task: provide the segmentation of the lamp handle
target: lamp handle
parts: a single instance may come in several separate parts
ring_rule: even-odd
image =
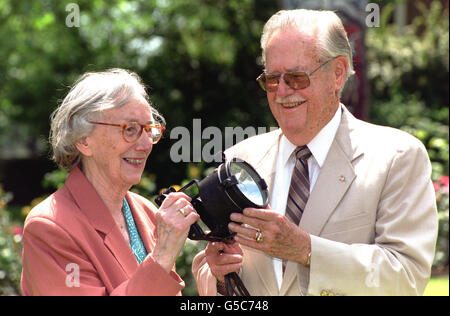
[[[229,296],[251,296],[250,294],[244,285],[242,281],[236,272],[233,272],[226,275],[225,276],[225,284],[228,297]]]

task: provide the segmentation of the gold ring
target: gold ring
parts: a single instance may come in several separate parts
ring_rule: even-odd
[[[180,208],[178,211],[184,216],[186,216],[186,214],[184,210],[182,209],[184,208]]]
[[[256,230],[255,238],[254,238],[257,243],[262,243],[263,241],[263,236],[262,232],[258,230],[257,232]]]

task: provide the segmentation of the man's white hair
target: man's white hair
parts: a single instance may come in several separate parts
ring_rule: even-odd
[[[323,62],[337,56],[342,55],[346,57],[348,62],[348,68],[346,80],[354,73],[352,51],[347,35],[341,20],[333,11],[319,10],[296,9],[294,10],[282,10],[273,15],[267,22],[264,27],[261,39],[262,57],[264,65],[266,64],[266,48],[269,41],[274,33],[279,30],[283,30],[292,29],[301,31],[312,35],[317,34],[318,51],[320,61]]]

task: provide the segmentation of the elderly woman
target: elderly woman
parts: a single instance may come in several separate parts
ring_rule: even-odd
[[[164,119],[150,104],[144,87],[137,75],[120,69],[113,69],[105,72],[84,74],[76,83],[52,116],[50,139],[54,154],[53,158],[59,166],[70,170],[65,185],[33,209],[26,220],[23,238],[24,245],[21,287],[24,295],[180,295],[185,282],[175,272],[175,262],[184,244],[190,227],[199,217],[190,203],[190,198],[182,193],[171,193],[158,210],[148,199],[128,191],[131,187],[139,182],[147,160],[154,146],[162,136]]]

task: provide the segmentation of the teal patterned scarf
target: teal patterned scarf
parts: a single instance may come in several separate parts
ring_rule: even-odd
[[[145,259],[148,254],[138,232],[132,215],[131,210],[127,201],[125,197],[123,201],[122,211],[124,215],[126,222],[129,234],[130,240],[129,245],[139,264]]]

